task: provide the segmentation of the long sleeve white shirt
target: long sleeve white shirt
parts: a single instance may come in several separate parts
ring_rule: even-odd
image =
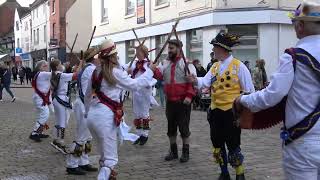
[[[255,91],[251,75],[247,67],[241,62],[240,65],[238,73],[241,89],[244,92],[253,92]],[[211,68],[204,77],[198,77],[197,80],[197,86],[199,89],[205,87],[209,87],[213,84],[211,84],[212,77],[213,79],[212,68],[214,67],[211,67]],[[228,58],[223,61],[218,62],[220,63],[219,75],[223,74],[228,67],[229,65],[232,61],[234,59],[232,55],[231,54]]]
[[[113,68],[113,74],[116,80],[117,80],[117,83],[114,87],[109,84],[104,80],[102,80],[101,87],[100,91],[102,92],[111,99],[117,102],[120,102],[120,97],[122,97],[122,92],[123,90],[134,91],[138,91],[146,87],[151,87],[154,85],[154,81],[152,81],[153,76],[153,72],[149,69],[148,69],[140,76],[135,79],[133,79],[120,67],[116,68]],[[88,111],[89,113],[90,105],[98,103],[98,100],[96,99],[92,101],[92,82],[91,78],[89,78],[88,83],[87,90],[86,90],[84,102],[85,106],[85,111],[87,115]]]
[[[294,72],[292,56],[286,54],[280,55],[279,63],[279,67],[272,76],[269,86],[262,90],[246,96],[242,96],[241,101],[242,104],[253,112],[257,112],[273,106],[280,102],[287,94],[288,96],[286,107],[286,127],[289,128],[301,121],[314,110],[316,106],[320,101],[320,83],[315,74],[309,67],[300,63],[296,63],[296,72]],[[302,39],[297,43],[296,47],[301,48],[307,51],[319,61],[320,59],[320,35],[313,36],[309,36]],[[320,123],[318,123],[306,134],[320,134]]]

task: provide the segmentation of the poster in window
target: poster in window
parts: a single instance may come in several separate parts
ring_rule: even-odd
[[[145,23],[145,0],[137,0],[137,24],[140,24]]]

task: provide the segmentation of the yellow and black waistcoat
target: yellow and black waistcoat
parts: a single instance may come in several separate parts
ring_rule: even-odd
[[[234,58],[230,63],[227,68],[224,72],[220,74],[220,62],[215,63],[212,68],[211,70],[213,77],[212,75],[211,84],[211,108],[212,110],[217,108],[226,111],[231,109],[234,101],[240,94],[241,88],[239,78],[238,76],[241,62],[237,59]]]

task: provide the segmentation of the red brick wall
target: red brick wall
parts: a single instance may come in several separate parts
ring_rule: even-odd
[[[59,0],[55,0],[55,13],[52,13],[53,9],[53,0],[51,0],[49,1],[50,5],[50,15],[49,19],[50,23],[50,39],[58,39],[58,42],[60,42],[60,14],[59,16],[60,12],[59,4],[60,4]],[[55,27],[53,31],[53,28],[53,24],[55,24]],[[54,36],[53,34],[54,32]]]
[[[14,5],[2,5],[4,6],[0,6],[0,37],[8,33],[14,26],[15,8],[17,7]]]

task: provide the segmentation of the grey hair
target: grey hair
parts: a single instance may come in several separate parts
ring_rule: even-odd
[[[42,66],[48,62],[44,60],[41,60],[36,63],[35,71],[40,71],[41,66]]]

